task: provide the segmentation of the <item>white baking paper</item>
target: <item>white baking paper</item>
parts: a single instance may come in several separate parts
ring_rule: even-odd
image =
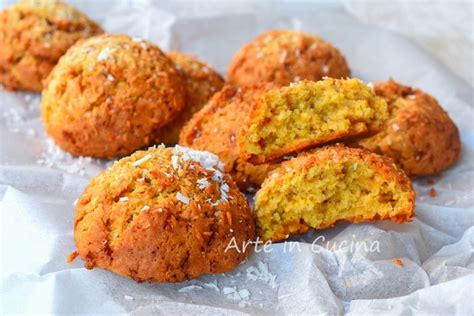
[[[68,265],[65,258],[74,250],[73,235],[74,203],[90,179],[110,162],[86,158],[75,158],[61,151],[45,137],[39,115],[39,95],[0,91],[0,198],[2,314],[24,313],[65,314],[104,314],[127,313],[136,315],[159,314],[293,314],[386,314],[465,315],[474,314],[474,206],[474,160],[473,91],[443,66],[403,37],[362,24],[347,14],[341,6],[328,3],[252,2],[226,3],[222,2],[76,1],[76,5],[103,25],[110,32],[121,32],[149,39],[165,49],[178,49],[198,55],[224,73],[231,56],[240,45],[269,28],[290,28],[318,34],[336,45],[346,56],[354,75],[366,81],[385,80],[392,77],[404,83],[421,88],[437,98],[460,128],[463,148],[459,163],[428,184],[425,178],[415,182],[418,195],[416,210],[417,216],[411,223],[399,224],[380,222],[368,224],[341,224],[333,228],[294,237],[291,243],[271,245],[266,253],[261,248],[235,271],[221,275],[207,275],[195,280],[174,284],[141,284],[99,269],[86,270],[80,258]],[[437,192],[436,197],[430,197],[427,192],[433,187]]]

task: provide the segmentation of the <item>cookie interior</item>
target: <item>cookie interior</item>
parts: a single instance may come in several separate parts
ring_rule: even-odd
[[[337,222],[347,220],[358,222],[382,219],[388,219],[398,222],[408,221],[413,214],[413,192],[407,189],[377,170],[366,161],[353,159],[343,162],[328,162],[315,165],[297,172],[287,168],[279,171],[285,174],[273,174],[274,178],[266,182],[256,196],[255,203],[259,235],[265,240],[280,240],[286,238],[291,233],[301,233],[306,231],[311,227],[318,229],[332,226]]]
[[[383,99],[376,96],[373,90],[357,79],[340,80],[328,79],[323,81],[316,82],[306,81],[286,87],[269,91],[255,104],[249,119],[240,136],[240,152],[244,159],[255,163],[259,163],[278,158],[289,153],[315,145],[343,139],[347,137],[361,134],[371,131],[379,130],[388,118],[387,105]]]

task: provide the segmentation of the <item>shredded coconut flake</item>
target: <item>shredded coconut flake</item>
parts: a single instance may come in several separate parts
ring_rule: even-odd
[[[263,42],[266,44],[270,42],[273,38],[273,36],[269,35],[268,35],[264,38]]]
[[[97,57],[97,61],[103,61],[108,59],[113,50],[111,47],[105,47],[105,48],[101,50]]]
[[[220,292],[220,288],[219,288],[217,280],[215,280],[213,281],[208,283],[204,283],[203,286],[206,287],[213,289],[218,292]]]
[[[150,154],[148,154],[144,156],[140,159],[132,163],[133,166],[138,166],[142,164],[152,158],[152,155]]]
[[[322,68],[323,73],[327,74],[329,71],[329,66],[328,65],[324,65]]]
[[[270,273],[268,266],[265,262],[261,261],[257,262],[257,267],[252,266],[246,269],[246,274],[247,280],[255,281],[260,280],[268,284],[272,289],[276,289],[279,286],[276,280],[277,275]]]
[[[239,294],[242,299],[248,299],[250,296],[250,292],[246,289],[241,289],[243,290],[239,290]]]
[[[397,124],[395,123],[394,122],[391,126],[394,131],[396,131],[400,130],[400,126]]]
[[[115,79],[113,75],[111,74],[107,74],[107,80],[112,81],[112,82],[116,80]]]
[[[147,45],[144,39],[143,39],[139,37],[135,37],[131,39],[133,40],[132,41],[139,43],[140,45],[143,49],[147,49]]]
[[[150,209],[150,207],[149,206],[145,204],[140,211],[143,212],[144,212]]]
[[[143,169],[142,177],[137,179],[138,182],[144,182],[146,178],[146,177],[149,172],[147,169]]]
[[[177,192],[176,196],[177,200],[178,200],[185,204],[189,204],[190,200],[191,199],[179,192]]]
[[[129,198],[127,197],[120,197],[119,200],[119,202],[124,202],[129,201]]]
[[[21,107],[16,107],[12,106],[4,110],[1,114],[0,120],[4,125],[10,132],[24,134],[27,136],[35,136],[36,132],[34,128],[30,127],[39,115],[40,109],[39,102],[40,104],[40,97],[29,94],[21,93],[16,93],[14,96],[15,101],[24,102]],[[0,87],[0,91],[4,91],[1,86]],[[5,101],[8,103],[9,101]]]
[[[229,196],[228,195],[229,191],[229,187],[227,183],[223,183],[220,187],[220,191],[221,195],[220,201],[228,201]]]
[[[456,204],[458,202],[455,200],[450,200],[446,202],[445,201],[445,206],[451,206]]]
[[[207,187],[208,185],[209,187],[209,182],[206,178],[202,178],[198,180],[197,183],[198,186],[201,190]]]
[[[195,290],[199,290],[204,288],[202,286],[194,285],[190,285],[188,286],[183,287],[179,289],[178,288],[178,292],[185,293]]]
[[[82,176],[86,174],[86,168],[92,164],[103,165],[100,161],[101,160],[93,159],[90,157],[75,157],[63,151],[55,145],[53,141],[47,138],[46,143],[46,151],[42,153],[40,157],[36,162],[37,164],[44,165],[50,168],[56,168],[71,174],[77,174]]]
[[[222,170],[224,167],[223,163],[219,160],[218,156],[215,155],[208,152],[202,151],[193,150],[182,146],[176,145],[173,151],[174,157],[178,155],[182,162],[189,161],[193,161],[197,162],[204,168],[208,170],[214,170],[216,167]]]
[[[173,168],[173,169],[177,170],[179,168],[179,164],[178,161],[179,157],[177,156],[172,156],[171,159],[172,164]]]
[[[367,85],[369,87],[373,89],[374,89],[374,84],[372,82],[368,82]]]
[[[285,52],[284,50],[280,56],[280,59],[279,60],[280,64],[284,64],[285,61],[287,57],[288,53],[285,49]]]
[[[309,50],[315,50],[318,46],[318,44],[317,43],[313,43],[309,48]]]
[[[171,158],[172,165],[175,170],[180,169],[180,162],[193,161],[199,163],[200,166],[205,169],[213,172],[211,179],[220,185],[220,198],[212,204],[215,205],[228,200],[229,186],[225,181],[223,171],[224,165],[216,155],[207,152],[194,150],[177,145],[173,151],[173,155]],[[207,179],[200,179],[197,184],[202,189],[209,184]]]
[[[227,298],[239,302],[239,306],[245,306],[250,305],[249,298],[250,300],[250,293],[247,289],[243,289],[239,290],[235,286],[233,287],[224,287],[222,292],[226,297]]]

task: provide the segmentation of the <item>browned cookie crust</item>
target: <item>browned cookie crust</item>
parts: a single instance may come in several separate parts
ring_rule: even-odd
[[[257,166],[242,160],[239,155],[237,145],[237,138],[244,123],[247,118],[253,102],[261,95],[275,86],[273,83],[262,83],[240,88],[238,88],[227,85],[210,100],[208,104],[198,112],[194,116],[185,127],[180,136],[180,144],[186,146],[196,149],[209,151],[219,156],[221,160],[225,163],[225,170],[231,174],[241,189],[247,189],[255,186],[258,187],[262,183],[269,171],[273,169],[276,165],[265,164]]]
[[[421,90],[402,85],[393,80],[377,83],[374,86],[376,94],[382,97],[387,101],[390,117],[384,130],[372,137],[364,139],[358,142],[359,145],[370,150],[390,157],[404,169],[406,173],[412,176],[423,176],[437,174],[453,165],[459,158],[461,147],[458,129],[446,112],[441,108],[436,99]]]
[[[42,118],[47,132],[61,148],[75,155],[109,158],[130,153],[151,143],[153,134],[173,119],[185,104],[185,84],[173,63],[160,49],[151,43],[140,39],[133,39],[125,35],[101,35],[77,43],[63,56],[48,78],[42,94]]]
[[[190,54],[186,54],[181,52],[174,51],[166,54],[175,64],[177,68],[182,74],[185,80],[186,86],[186,100],[185,105],[178,116],[173,121],[157,132],[154,141],[156,144],[163,143],[170,145],[178,144],[180,131],[190,118],[207,103],[212,96],[222,88],[224,84],[224,80],[212,67]]]
[[[89,19],[82,13],[73,7],[60,1],[50,0],[24,0],[7,8],[0,13],[0,82],[8,89],[18,89],[36,91],[42,91],[42,80],[46,78],[61,56],[77,41],[103,32],[99,25]]]
[[[316,81],[324,77],[343,78],[350,76],[350,71],[344,57],[335,47],[316,36],[300,32],[284,30],[271,30],[260,35],[250,42],[241,47],[234,56],[228,69],[228,81],[235,85],[242,86],[259,82],[271,82],[285,84],[305,79]]]
[[[208,153],[193,151],[181,147],[173,148],[158,147],[136,153],[119,161],[99,175],[93,178],[78,201],[75,218],[75,240],[78,253],[84,261],[87,268],[99,267],[131,278],[139,282],[176,282],[194,278],[203,274],[228,272],[233,269],[247,257],[250,247],[240,252],[234,247],[227,247],[234,241],[241,251],[243,243],[254,239],[254,222],[247,200],[240,192],[230,176],[221,172],[221,164],[216,156]]]

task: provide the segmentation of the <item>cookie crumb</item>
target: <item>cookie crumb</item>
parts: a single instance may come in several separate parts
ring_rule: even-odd
[[[67,258],[67,263],[71,263],[76,259],[79,254],[77,251],[75,251],[71,253]]]
[[[437,196],[437,192],[435,188],[431,188],[428,192],[428,195],[433,198]]]
[[[394,258],[393,260],[392,258],[392,262],[396,265],[400,267],[403,267],[404,265],[403,261],[402,260],[398,258]]]

